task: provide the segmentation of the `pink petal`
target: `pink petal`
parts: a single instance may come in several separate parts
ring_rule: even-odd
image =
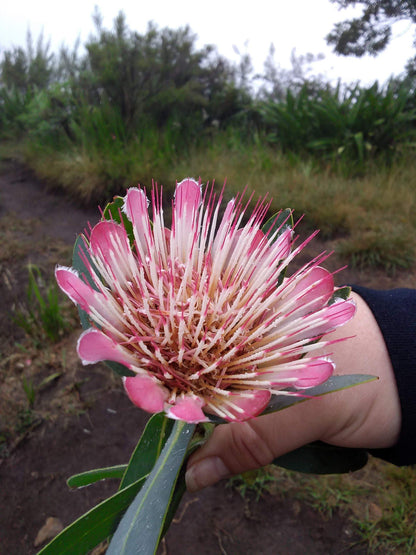
[[[250,239],[250,243],[247,247],[247,255],[250,256],[260,245],[264,241],[265,235],[261,230],[257,230],[254,234],[252,233],[244,240]],[[240,240],[241,240],[241,236],[243,232],[243,228],[239,228],[233,235],[231,253],[237,245]]]
[[[250,391],[244,391],[244,394],[250,393],[251,397],[240,396],[237,394],[231,396],[230,401],[235,405],[244,410],[242,412],[238,411],[231,407],[227,406],[227,410],[234,414],[234,418],[228,419],[230,420],[239,422],[247,420],[256,416],[263,412],[263,411],[268,405],[271,395],[270,391],[266,390],[254,390]]]
[[[235,212],[236,199],[234,198],[228,202],[217,231],[211,247],[211,252],[214,257],[223,247],[225,238],[228,234],[234,220]]]
[[[302,371],[302,377],[295,382],[295,388],[308,388],[316,386],[321,384],[328,380],[332,375],[335,368],[335,364],[331,361],[327,359],[318,359],[308,364],[306,371]]]
[[[327,319],[329,325],[331,330],[332,330],[348,322],[355,314],[356,306],[353,300],[339,300],[326,307],[318,313],[321,317]]]
[[[75,270],[61,266],[57,266],[55,270],[55,276],[58,284],[61,289],[75,304],[79,305],[81,309],[90,312],[90,306],[94,306],[96,308],[99,303],[96,298],[96,294],[101,295],[101,294],[82,281]]]
[[[131,251],[127,234],[124,227],[117,223],[112,221],[100,221],[92,230],[90,240],[90,247],[93,254],[104,262],[105,266],[110,268],[114,274],[115,279],[120,280],[124,280],[129,278],[131,273],[128,264]]]
[[[297,282],[294,288],[285,296],[285,300],[292,299],[298,303],[298,308],[296,308],[296,318],[317,310],[326,305],[333,293],[334,289],[334,283],[332,274],[322,267],[316,266]]]
[[[260,230],[255,231],[250,233],[243,238],[241,237],[245,228],[241,228],[234,231],[232,235],[231,242],[227,255],[224,261],[224,267],[229,266],[233,254],[241,241],[244,241],[245,243],[244,255],[248,258],[256,251],[264,240],[265,234]],[[256,265],[259,261],[257,256]]]
[[[178,399],[176,403],[168,410],[167,415],[173,419],[183,420],[189,423],[197,423],[206,421],[210,421],[201,409],[205,404],[203,400],[196,396],[187,395]]]
[[[292,230],[288,228],[278,237],[274,243],[270,243],[268,249],[264,250],[261,257],[258,257],[258,271],[253,274],[253,280],[257,273],[262,272],[261,263],[263,261],[267,261],[267,264],[277,265],[280,261],[286,258],[290,253],[292,241]],[[260,244],[260,232],[264,238],[265,234],[261,231],[256,234],[255,243],[256,241],[256,249]],[[253,245],[251,245],[249,253],[253,252]]]
[[[354,301],[350,300],[339,300],[332,304],[313,314],[304,317],[303,320],[302,330],[298,333],[294,334],[290,338],[292,342],[308,338],[316,337],[330,332],[349,321],[354,316],[356,308]],[[311,319],[316,322],[311,323]]]
[[[189,257],[195,253],[191,252],[192,248],[193,240],[196,236],[198,223],[198,210],[201,203],[201,186],[195,181],[191,179],[185,179],[176,186],[174,208],[172,216],[172,238],[173,252],[182,262],[186,262]]]
[[[165,402],[169,395],[168,390],[156,380],[148,376],[138,375],[134,377],[124,377],[123,381],[125,389],[129,398],[135,405],[144,410],[151,413],[155,413],[163,411]]]
[[[275,256],[275,260],[277,261],[285,259],[290,253],[292,242],[292,231],[290,227],[285,230],[281,234],[272,245],[271,248],[273,249]]]
[[[134,187],[129,189],[128,189],[124,202],[124,210],[127,216],[133,224],[134,235],[139,253],[142,259],[149,254],[149,249],[153,244],[153,240],[148,212],[148,202],[145,194],[143,190]]]
[[[67,296],[84,311],[91,315],[93,309],[111,324],[118,329],[122,328],[123,324],[118,314],[104,294],[93,289],[80,278],[75,270],[59,266],[55,270],[55,275],[58,285]]]
[[[187,218],[192,217],[192,215],[198,208],[201,202],[201,186],[194,179],[186,178],[179,183],[176,187],[175,196],[175,211],[176,221],[181,218]]]
[[[302,368],[284,371],[280,371],[278,370],[272,374],[268,380],[272,386],[285,387],[307,388],[316,386],[322,384],[331,377],[335,368],[335,364],[330,360],[326,358],[319,359],[315,359],[305,360],[305,364]]]
[[[102,361],[112,361],[120,363],[129,368],[134,364],[135,358],[119,345],[113,341],[102,332],[94,328],[90,328],[82,333],[78,341],[77,350],[78,354],[82,361],[82,365],[93,364]]]
[[[248,249],[248,255],[250,256],[260,245],[263,242],[265,235],[261,230],[257,230],[255,234],[252,238],[252,240],[250,245]]]

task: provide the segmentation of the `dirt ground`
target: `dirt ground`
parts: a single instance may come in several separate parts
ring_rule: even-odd
[[[0,173],[0,429],[0,555],[30,555],[38,550],[34,543],[38,533],[48,517],[55,517],[65,526],[97,503],[116,491],[117,484],[110,481],[74,491],[69,490],[65,480],[72,474],[97,467],[127,462],[148,417],[129,402],[121,389],[119,380],[104,366],[82,367],[74,352],[78,329],[55,346],[34,350],[11,319],[13,309],[24,298],[28,262],[35,263],[50,277],[56,263],[69,264],[71,248],[78,233],[97,220],[99,210],[81,208],[57,192],[49,191],[26,170],[11,164],[2,167]],[[335,514],[331,519],[325,519],[302,502],[283,495],[264,494],[257,502],[251,494],[243,499],[237,491],[220,484],[194,496],[186,494],[176,518],[158,552],[169,555],[211,555],[215,554],[242,555],[364,554],[368,550],[359,541],[346,515]],[[390,278],[382,273],[367,274],[350,269],[342,272],[342,280],[376,287],[409,286],[415,277],[405,274]],[[22,383],[31,383],[36,393],[30,408]],[[303,256],[310,257],[331,245],[317,242]],[[328,265],[334,269],[344,264],[334,256]]]

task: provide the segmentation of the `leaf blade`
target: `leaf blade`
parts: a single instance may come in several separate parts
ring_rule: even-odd
[[[301,447],[297,449],[279,457],[273,461],[273,464],[287,469],[310,474],[338,474],[347,473],[358,470],[364,466],[368,460],[368,453],[364,449],[339,447],[331,445],[318,441]]]
[[[67,485],[72,488],[79,488],[84,487],[101,480],[108,479],[121,479],[126,471],[127,465],[123,464],[110,467],[99,468],[76,474],[67,479]]]
[[[378,379],[377,376],[364,374],[352,374],[341,376],[332,376],[325,382],[318,386],[305,390],[303,394],[299,394],[299,390],[290,388],[283,390],[281,395],[277,394],[273,395],[266,409],[260,414],[263,415],[286,409],[293,405],[310,400],[312,398],[338,391],[373,381]],[[216,424],[229,422],[224,419],[215,415],[209,415],[210,422]],[[299,396],[292,395],[288,395],[284,392],[290,392],[295,393]]]
[[[332,376],[325,382],[318,386],[305,390],[304,396],[300,396],[274,395],[265,411],[261,414],[267,414],[279,411],[301,402],[305,402],[311,398],[328,394],[373,381],[378,379],[377,376],[364,374],[350,374],[352,375]],[[295,392],[292,388],[290,391]]]
[[[192,435],[195,425],[188,424],[182,421],[175,421],[172,432],[163,449],[158,460],[140,492],[136,497],[123,517],[114,535],[107,551],[107,555],[148,555],[156,552],[177,479],[187,451],[187,447]]]
[[[83,555],[114,532],[122,514],[129,506],[144,483],[146,478],[143,478],[125,488],[99,504],[83,515],[66,528],[49,543],[39,551],[37,555]]]
[[[157,413],[152,416],[147,423],[146,427],[137,444],[124,473],[119,489],[122,489],[141,477],[150,473],[160,454],[172,430],[173,424],[173,420],[167,418],[164,413]]]

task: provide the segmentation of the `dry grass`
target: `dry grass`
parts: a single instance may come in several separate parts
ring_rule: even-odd
[[[245,151],[221,151],[197,152],[188,160],[180,163],[172,169],[172,183],[175,175],[180,178],[186,175],[202,176],[203,181],[215,178],[220,185],[227,179],[228,196],[241,190],[247,184],[248,190],[262,196],[268,193],[273,199],[272,208],[276,211],[281,208],[293,207],[297,216],[305,215],[304,221],[309,228],[319,229],[323,239],[338,239],[336,248],[350,264],[369,269],[379,267],[391,273],[400,268],[410,268],[416,260],[416,243],[415,239],[416,223],[416,196],[413,191],[416,180],[416,165],[414,160],[402,161],[389,168],[370,165],[366,174],[362,177],[346,178],[332,173],[329,168],[320,170],[307,161],[294,164],[281,154],[259,146]]]
[[[156,155],[153,147],[146,148],[138,143],[129,143],[123,152],[101,154],[93,151],[77,150],[61,152],[26,150],[26,161],[35,171],[39,177],[54,185],[65,189],[69,194],[85,203],[104,202],[139,182],[149,188],[153,178],[164,187],[165,195],[173,192],[175,181],[187,176],[200,177],[205,182],[214,180],[219,185],[227,182],[226,196],[230,197],[247,185],[248,190],[262,196],[267,194],[273,199],[272,210],[289,207],[293,208],[297,217],[304,215],[304,221],[310,229],[320,229],[322,239],[337,239],[336,248],[346,261],[363,269],[379,268],[392,273],[401,268],[409,269],[416,261],[416,217],[416,196],[413,191],[416,180],[416,163],[410,156],[389,167],[369,162],[365,174],[360,177],[344,177],[328,166],[319,165],[309,159],[291,158],[260,143],[249,146],[226,137],[201,150],[197,148],[175,160],[170,156]]]

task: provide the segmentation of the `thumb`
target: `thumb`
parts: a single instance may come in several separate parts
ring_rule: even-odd
[[[193,454],[189,460],[186,475],[186,482],[188,491],[195,492],[224,478],[270,464],[274,459],[303,445],[320,438],[323,433],[325,419],[319,406],[324,404],[321,399],[314,399],[277,413],[259,417],[243,423],[233,423],[217,426],[206,444]]]

